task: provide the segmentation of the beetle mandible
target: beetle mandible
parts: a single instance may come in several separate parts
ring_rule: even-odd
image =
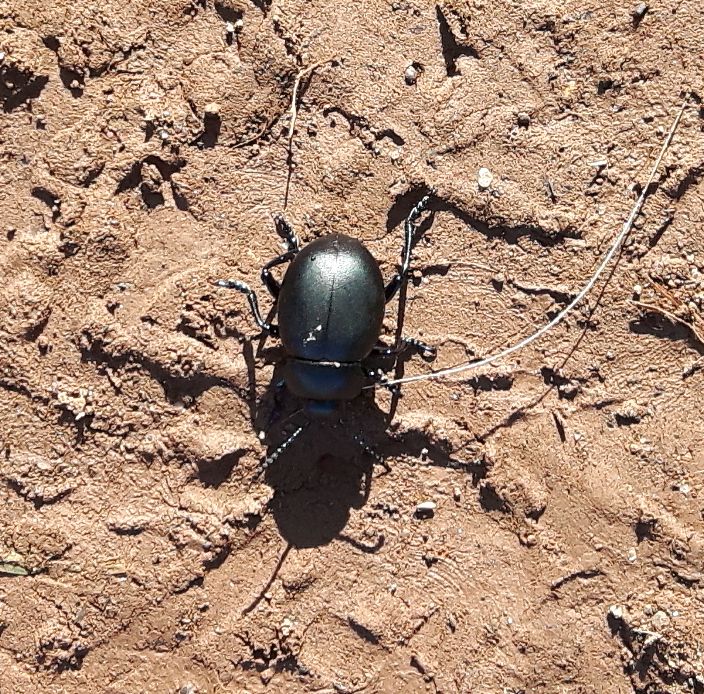
[[[268,322],[261,315],[256,293],[242,280],[217,280],[216,286],[237,290],[247,297],[254,320],[265,333],[280,338],[285,353],[284,382],[289,391],[303,400],[305,413],[313,417],[326,417],[335,413],[341,403],[358,397],[371,375],[364,362],[373,355],[396,355],[410,346],[427,356],[434,356],[435,349],[414,338],[404,338],[393,348],[379,343],[386,304],[392,300],[407,279],[417,222],[430,203],[432,190],[412,208],[405,221],[401,263],[391,280],[385,285],[377,262],[367,248],[357,239],[338,233],[323,236],[302,247],[294,231],[281,215],[274,218],[278,233],[286,239],[288,250],[263,266],[260,277],[276,303],[278,323]],[[264,468],[273,462],[304,428],[300,427],[264,463]],[[272,268],[290,262],[281,283],[272,275]]]

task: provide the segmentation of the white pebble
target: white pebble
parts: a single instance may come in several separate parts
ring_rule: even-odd
[[[622,619],[624,615],[624,611],[623,607],[616,605],[612,605],[609,609],[609,613],[613,618],[618,619]]]
[[[479,188],[483,190],[488,189],[491,185],[493,181],[493,175],[491,171],[485,167],[479,168],[477,180]]]
[[[628,561],[632,563],[636,561],[637,559],[637,553],[635,548],[631,548],[628,550],[627,557]]]
[[[404,75],[405,80],[408,85],[412,85],[416,83],[418,75],[417,70],[412,63],[406,69]]]
[[[434,512],[438,505],[433,501],[426,501],[419,503],[416,507],[416,512],[421,514]]]

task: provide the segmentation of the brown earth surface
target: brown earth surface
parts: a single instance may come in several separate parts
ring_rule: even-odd
[[[700,416],[704,369],[704,17],[700,2],[497,2],[160,0],[0,1],[0,691],[65,693],[344,692],[703,692],[704,602],[704,425]],[[413,256],[413,277],[404,299],[404,332],[438,346],[434,365],[412,356],[400,367],[407,376],[488,354],[544,325],[581,289],[625,220],[686,91],[693,95],[649,198],[610,276],[568,320],[528,349],[482,372],[406,385],[399,399],[380,389],[349,404],[342,423],[312,424],[259,482],[250,484],[256,465],[289,433],[297,403],[276,389],[277,342],[260,340],[242,295],[212,287],[218,277],[242,278],[258,286],[259,267],[282,250],[271,218],[283,209],[304,242],[340,230],[364,240],[389,278],[399,260],[403,218],[429,186],[438,191]],[[359,433],[387,459],[388,474],[352,440]],[[299,71],[318,64],[299,80],[297,119],[289,148],[291,98]],[[394,339],[396,302],[387,313],[384,339]],[[429,500],[438,505],[432,517],[418,518],[415,506]],[[477,185],[481,166],[492,172],[488,189]]]

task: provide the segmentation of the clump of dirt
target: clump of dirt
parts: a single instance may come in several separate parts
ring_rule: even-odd
[[[701,7],[693,2],[632,3],[386,2],[203,0],[134,0],[128,3],[9,0],[0,10],[0,452],[0,690],[18,692],[487,692],[704,692],[702,641],[704,438],[700,402],[704,376],[704,142]],[[311,425],[255,484],[253,471],[295,428],[297,403],[281,389],[277,341],[260,339],[243,296],[214,287],[213,280],[236,277],[256,286],[261,265],[282,252],[273,217],[283,211],[304,243],[338,230],[363,240],[389,278],[399,262],[403,219],[428,188],[438,190],[413,253],[413,277],[402,299],[403,333],[438,347],[435,363],[405,358],[397,373],[414,374],[487,355],[542,326],[574,298],[621,227],[685,92],[691,94],[679,131],[613,273],[566,322],[523,353],[464,379],[409,383],[398,398],[380,389],[349,404],[342,421]],[[383,340],[394,339],[398,303],[387,311]],[[289,136],[294,85],[298,112]],[[385,458],[385,472],[364,446]]]

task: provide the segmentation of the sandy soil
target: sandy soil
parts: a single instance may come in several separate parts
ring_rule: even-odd
[[[496,692],[704,692],[702,653],[704,638],[704,426],[700,416],[704,371],[704,192],[704,18],[698,1],[655,0],[637,17],[637,2],[383,1],[106,0],[0,1],[0,495],[0,691],[5,692]],[[273,387],[277,343],[259,339],[242,296],[211,287],[217,277],[240,277],[257,285],[259,267],[281,251],[271,217],[283,209],[304,241],[339,230],[364,240],[389,277],[400,255],[402,218],[430,185],[439,193],[414,254],[414,278],[404,301],[404,332],[438,345],[435,368],[489,353],[546,323],[579,290],[620,228],[686,90],[695,92],[658,180],[609,282],[562,326],[514,359],[469,378],[409,384],[395,403],[385,391],[352,403],[342,425],[312,426],[259,483],[249,485],[257,463],[286,436],[296,404]],[[302,80],[287,201],[289,111],[296,74],[316,62],[323,65]],[[357,432],[379,449],[392,471],[371,464],[351,438]],[[432,368],[415,356],[400,367],[408,375]],[[435,501],[433,517],[417,518],[417,503]],[[487,190],[477,186],[480,166],[493,174]],[[396,323],[395,304],[385,320],[389,340]]]

